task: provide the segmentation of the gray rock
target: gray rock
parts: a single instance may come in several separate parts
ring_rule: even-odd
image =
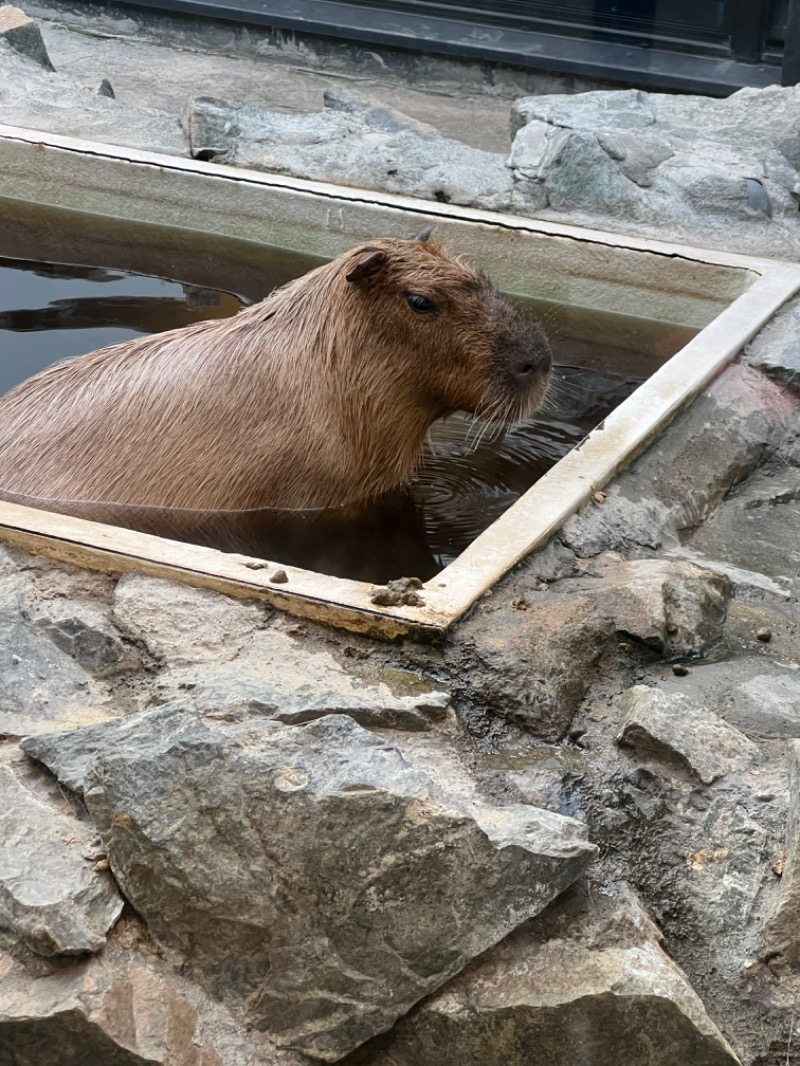
[[[709,937],[723,937],[740,938],[745,932],[752,909],[766,875],[765,848],[768,833],[740,805],[723,794],[712,801],[700,826],[696,829],[690,842],[688,890],[694,912],[701,917],[705,934]]]
[[[17,549],[6,549],[0,567],[0,732],[15,736],[56,729],[67,729],[107,719],[125,711],[126,699],[117,699],[108,683],[111,679],[143,668],[141,652],[125,640],[111,620],[109,603],[114,582],[105,575],[95,575],[31,556]]]
[[[0,626],[0,732],[13,737],[58,729],[70,729],[115,717],[120,711],[111,693],[103,683],[93,680],[83,667],[67,652],[62,650],[45,635],[22,624]]]
[[[234,156],[241,132],[241,126],[237,110],[225,101],[205,96],[189,99],[181,112],[181,125],[188,139],[190,153],[193,158],[223,162],[228,162]]]
[[[730,592],[728,578],[686,563],[655,560],[625,561],[609,554],[594,561],[592,575],[560,582],[547,592],[540,591],[535,556],[529,574],[525,563],[516,580],[477,607],[457,631],[459,640],[452,642],[450,655],[453,672],[471,673],[470,699],[474,693],[496,712],[521,724],[546,740],[562,739],[600,663],[610,664],[619,656],[619,639],[635,639],[664,654],[676,657],[702,654],[719,639]]]
[[[786,466],[781,472],[758,471],[732,491],[713,517],[687,541],[686,547],[698,556],[716,559],[737,566],[759,571],[796,595],[800,593],[800,469]]]
[[[595,569],[608,587],[599,594],[609,601],[606,609],[611,614],[617,632],[634,638],[662,653],[677,657],[701,654],[719,640],[730,594],[730,583],[726,577],[689,563],[663,560],[639,560],[621,562],[612,557],[599,556]]]
[[[795,300],[775,316],[757,335],[746,348],[743,357],[744,361],[749,365],[757,367],[769,375],[795,388],[800,387],[800,302]]]
[[[657,757],[677,758],[694,772],[705,785],[722,776],[747,768],[758,754],[758,748],[741,733],[704,707],[679,694],[669,695],[639,684],[623,693],[621,704],[622,717],[617,741],[645,753],[651,752]]]
[[[143,643],[151,655],[159,661],[176,665],[196,661],[198,657],[228,659],[265,623],[266,611],[262,605],[239,601],[208,590],[154,578],[132,572],[119,579],[113,601],[113,618],[118,627],[131,637]]]
[[[139,733],[121,746],[112,741],[95,754],[84,794],[123,890],[157,937],[182,952],[195,975],[215,993],[236,1005],[251,1025],[270,1031],[279,1043],[332,1061],[389,1026],[415,1002],[460,970],[466,962],[539,910],[576,878],[595,853],[579,823],[528,806],[494,807],[465,803],[406,764],[396,749],[343,716],[332,716],[299,728],[255,719],[212,727],[195,715],[195,733],[187,726],[187,712],[167,709],[143,716]]]
[[[97,871],[83,853],[94,835],[93,828],[77,819],[57,797],[48,797],[48,790],[33,779],[25,760],[4,751],[0,760],[0,925],[10,931],[32,950],[42,955],[73,955],[98,951],[105,943],[107,933],[121,913],[123,903],[109,874]]]
[[[618,162],[620,172],[641,187],[650,187],[655,179],[655,171],[660,164],[674,155],[673,149],[656,137],[640,134],[633,135],[627,132],[614,130],[597,133],[598,142],[605,152]]]
[[[545,216],[592,225],[624,223],[628,230],[660,237],[664,232],[692,243],[792,258],[800,251],[800,232],[794,200],[798,187],[798,87],[782,89],[776,86],[761,91],[743,90],[722,101],[667,94],[601,91],[565,96],[536,96],[515,101],[510,126],[514,140],[509,162],[517,181],[536,186]]]
[[[4,50],[0,67],[0,122],[48,132],[169,154],[185,154],[188,146],[176,115],[150,108],[125,106],[118,101],[77,83],[65,74],[54,72],[49,73],[11,50]]]
[[[427,729],[444,717],[450,702],[450,692],[409,671],[392,670],[349,661],[345,667],[325,648],[310,647],[279,628],[271,628],[254,634],[234,659],[214,660],[168,669],[157,679],[152,692],[161,703],[179,698],[190,691],[193,705],[203,713],[223,715],[227,708],[245,706],[254,713],[293,725],[331,714],[345,713],[366,726],[412,730]]]
[[[417,1066],[430,1063],[444,1066],[528,1066],[532,1063],[562,1066],[590,1063],[594,1066],[668,1066],[689,1062],[702,1066],[736,1066],[740,1061],[710,1018],[681,970],[662,952],[659,933],[632,892],[622,887],[573,891],[548,910],[547,914],[524,925],[396,1026],[385,1049],[362,1059],[359,1066]]]
[[[537,120],[553,126],[586,131],[595,131],[599,129],[614,129],[633,130],[648,129],[656,123],[655,94],[649,94],[640,90],[632,89],[627,91],[605,90],[583,93],[572,96],[550,95],[521,98],[513,103],[511,115],[511,129],[512,137],[529,122]]]
[[[732,686],[729,691],[731,705],[726,713],[727,717],[747,725],[752,732],[767,736],[800,737],[800,678],[790,676],[760,673],[756,676]]]
[[[588,595],[533,592],[515,586],[506,603],[490,600],[478,604],[457,631],[458,639],[450,645],[450,665],[452,674],[469,677],[469,687],[463,697],[468,704],[476,698],[494,712],[517,723],[547,741],[558,741],[564,737],[599,664],[618,653],[613,620],[604,612],[599,611],[596,599]]]
[[[54,69],[37,23],[18,8],[11,5],[2,5],[0,9],[0,46],[4,45],[48,71]]]
[[[763,946],[765,955],[781,955],[794,964],[800,959],[800,741],[794,739],[788,746],[789,807],[786,830],[786,851],[782,871],[778,903],[765,928]]]
[[[122,639],[120,631],[112,624],[108,607],[99,604],[55,598],[31,607],[29,613],[35,628],[48,637],[57,648],[66,653],[79,665],[95,678],[107,678],[138,671],[143,668],[142,656],[136,647]]]
[[[0,953],[2,988],[0,999],[0,1061],[18,1066],[267,1066],[302,1066],[298,1057],[281,1053],[257,1035],[247,1034],[228,1017],[223,1009],[151,956],[146,958],[137,951],[137,931],[127,929],[126,944],[110,943],[101,956],[55,970],[27,966],[5,953]]]
[[[92,726],[49,733],[41,733],[23,738],[18,745],[25,754],[48,769],[61,785],[82,796],[84,791],[86,775],[96,754],[111,745],[122,748],[135,743],[142,730],[150,721],[149,712],[143,711]],[[166,705],[158,710],[163,743],[171,743],[197,731],[192,705],[185,702]],[[224,716],[226,720],[244,721],[253,715],[246,707],[234,708],[227,706]]]
[[[444,202],[502,210],[510,208],[513,180],[502,155],[483,151],[441,136],[435,129],[387,107],[337,90],[326,92],[326,108],[317,114],[288,115],[208,98],[192,98],[183,110],[182,123],[190,138],[192,154],[207,158],[213,156],[245,167],[351,186],[379,189]]]
[[[713,513],[732,485],[746,477],[783,433],[781,420],[792,415],[795,402],[787,391],[750,368],[734,365],[725,370],[715,381],[636,462],[607,488],[604,505],[588,504],[566,522],[561,537],[578,555],[591,556],[605,550],[629,551],[642,546],[653,548],[678,544],[678,535],[698,527]],[[703,478],[697,478],[697,461],[703,455]]]
[[[596,212],[598,203],[604,205],[604,211],[613,218],[639,218],[645,209],[640,188],[625,175],[600,144],[596,132],[577,131],[566,134],[561,130],[557,150],[542,161],[541,169],[546,171],[544,183],[548,206],[561,215],[576,211]]]
[[[214,723],[270,718],[288,724],[299,724],[332,714],[346,714],[363,725],[416,731],[429,728],[444,717],[450,704],[450,693],[408,671],[352,664],[347,670],[326,650],[309,648],[281,630],[271,629],[259,633],[235,659],[206,661],[166,670],[154,683],[154,695],[165,711],[173,706],[187,708],[186,728],[191,732],[195,729],[193,712],[198,712]],[[64,786],[82,795],[85,775],[97,750],[110,744],[125,745],[138,731],[144,712],[73,732],[42,733],[24,738],[20,745],[27,755],[46,766]],[[217,621],[241,620],[235,601],[224,601],[218,605]],[[178,628],[170,651],[178,658]],[[194,590],[187,589],[189,596],[182,606],[191,605]],[[179,714],[167,719],[179,725],[183,720]],[[213,645],[213,624],[207,632]],[[231,631],[222,625],[218,636]],[[158,595],[158,590],[148,586],[148,591]],[[158,641],[157,627],[151,636]],[[214,619],[213,608],[206,613]],[[175,606],[181,610],[180,598]]]
[[[747,734],[763,737],[800,737],[800,674],[798,670],[754,656],[747,656],[736,660],[696,666],[689,677],[678,679],[669,676],[659,684],[665,692],[680,692],[712,708],[727,721]]]

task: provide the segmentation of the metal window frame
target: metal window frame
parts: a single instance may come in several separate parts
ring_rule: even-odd
[[[765,51],[768,0],[726,0],[726,22],[731,44],[707,42],[696,50],[687,49],[685,41],[673,49],[663,42],[649,47],[604,31],[595,38],[520,28],[470,17],[462,9],[451,14],[395,11],[352,0],[165,0],[122,0],[122,6],[155,10],[160,13],[210,18],[298,32],[317,37],[384,46],[547,72],[576,75],[651,88],[725,96],[745,86],[791,85],[800,80],[800,61],[794,41],[800,34],[798,0],[791,0],[784,58]]]

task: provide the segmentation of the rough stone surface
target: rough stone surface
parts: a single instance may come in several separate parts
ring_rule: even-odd
[[[642,458],[609,486],[603,506],[587,505],[564,525],[563,540],[579,555],[590,556],[604,550],[628,551],[642,547],[657,549],[663,546],[677,546],[679,536],[701,525],[714,511],[732,485],[750,474],[768,452],[785,434],[784,424],[796,411],[798,400],[791,392],[749,368],[733,365],[723,372],[693,404],[674,421],[668,432],[658,439]],[[702,455],[703,477],[697,478],[698,460]]]
[[[781,955],[794,964],[800,959],[800,741],[794,740],[789,743],[787,755],[790,799],[786,830],[786,849],[781,866],[781,880],[779,901],[765,929],[764,950],[766,955]]]
[[[795,596],[800,594],[800,468],[787,467],[782,470],[757,472],[732,491],[714,516],[687,541],[687,548],[697,556],[717,559],[739,567],[748,567],[766,575]]]
[[[367,733],[346,716],[332,716],[298,728],[253,718],[228,725],[209,724],[183,710],[162,710],[146,715],[124,745],[113,742],[94,756],[84,795],[123,890],[156,936],[185,954],[194,973],[217,994],[235,1002],[253,1025],[271,1032],[279,1043],[332,1061],[388,1026],[415,1002],[457,972],[466,962],[540,909],[577,877],[595,853],[579,823],[530,807],[464,806],[423,773],[410,769],[392,745]]]
[[[682,972],[662,951],[659,933],[634,895],[622,885],[589,895],[585,889],[575,890],[486,954],[398,1025],[386,1049],[360,1059],[359,1066],[418,1066],[421,1062],[444,1066],[528,1066],[531,1062],[560,1066],[588,1063],[597,1066],[672,1066],[681,1063],[735,1066],[739,1060],[710,1018]]]
[[[126,106],[117,100],[80,85],[63,73],[45,71],[38,62],[3,45],[0,38],[0,122],[56,134],[77,136],[90,140],[171,154],[186,155],[187,145],[177,116],[151,108]]]
[[[373,188],[450,203],[502,210],[510,207],[512,180],[502,155],[486,152],[442,136],[438,131],[389,108],[336,89],[326,92],[324,111],[309,115],[287,115],[214,99],[200,98],[189,101],[181,117],[194,157],[212,158],[242,166],[350,186]]]
[[[780,311],[757,335],[746,348],[743,354],[743,360],[747,365],[758,367],[771,377],[795,388],[800,387],[800,344],[797,339],[800,334],[800,301],[794,300]]]
[[[1,5],[0,10],[0,42],[47,70],[53,69],[39,26],[20,9],[11,5]]]
[[[113,619],[117,626],[131,637],[142,642],[157,661],[175,665],[195,660],[198,654],[208,658],[226,658],[237,651],[265,622],[267,611],[260,605],[222,597],[208,590],[156,579],[132,572],[121,577],[113,595]]]
[[[25,760],[0,747],[0,927],[10,930],[27,946],[41,955],[74,955],[97,951],[105,944],[108,931],[121,913],[123,903],[108,872],[95,871],[91,854],[85,854],[96,832],[91,825],[80,821],[58,797],[49,796],[46,787],[31,774]]]
[[[0,550],[0,636],[16,641],[35,666],[21,684],[13,649],[5,663],[1,730],[63,732],[41,738],[41,754],[78,790],[91,761],[121,760],[127,793],[139,797],[139,763],[160,780],[174,838],[198,824],[208,831],[198,868],[183,851],[181,876],[166,881],[176,913],[197,915],[203,952],[224,905],[205,893],[212,876],[249,895],[245,906],[227,905],[232,950],[216,979],[202,973],[197,953],[125,938],[125,918],[113,928],[103,952],[87,961],[33,955],[19,934],[0,929],[0,943],[16,961],[0,980],[0,1007],[15,999],[0,1045],[14,1066],[74,1066],[115,1060],[196,1066],[215,1052],[226,1066],[309,1066],[304,1055],[263,1046],[238,1016],[220,1028],[211,1020],[224,1008],[200,991],[207,980],[239,1010],[243,986],[225,975],[249,968],[258,938],[236,919],[274,883],[252,858],[261,811],[239,784],[265,734],[304,735],[302,719],[342,709],[368,727],[402,767],[477,835],[476,810],[505,822],[534,805],[581,820],[600,850],[586,907],[597,927],[586,967],[635,942],[651,960],[655,934],[625,938],[603,908],[621,880],[632,884],[664,935],[669,950],[746,1066],[787,1066],[797,1054],[798,967],[793,862],[784,852],[796,834],[797,781],[786,778],[786,741],[800,736],[800,609],[790,563],[797,548],[793,471],[800,467],[796,300],[747,346],[743,366],[726,371],[560,538],[515,568],[438,649],[405,642],[392,646],[303,625],[208,594],[186,597],[173,585],[127,577],[111,606],[115,578],[71,570],[15,550]],[[281,163],[358,183],[670,240],[794,258],[797,250],[798,89],[737,94],[725,102],[633,92],[538,100],[511,148],[502,125],[514,74],[472,66],[479,88],[424,83],[439,60],[405,54],[400,85],[398,57],[328,41],[323,59],[302,39],[222,22],[166,19],[160,14],[32,0],[56,75],[0,42],[0,117],[46,129],[186,154],[190,147],[177,122],[184,101],[212,94],[246,103],[195,109],[198,154],[220,158],[234,140],[264,157],[274,136]],[[707,785],[668,759],[642,757],[617,745],[620,695],[635,684],[688,697],[756,740],[762,756]],[[560,1043],[547,1048],[547,1066],[589,1044],[594,1062],[620,1064],[619,1039],[634,1029],[624,995],[643,971],[624,964],[612,989],[562,1004]],[[636,1000],[637,1033],[660,1037],[630,1051],[665,1063],[704,1062],[706,1029],[663,991],[679,988],[656,965],[649,994]],[[521,1031],[528,1058],[539,1047],[528,1009],[485,994],[486,1014],[458,1000],[460,1028],[448,1047],[416,1059],[416,1065],[515,1055],[495,1034]],[[353,802],[367,804],[365,790],[336,796],[349,819],[308,820],[308,838],[291,845],[349,870]],[[206,734],[224,738],[213,769],[246,751],[230,775],[197,772],[178,794],[179,764],[197,749],[198,714]],[[151,996],[130,995],[140,965],[156,966],[156,954],[182,973],[179,1008],[173,1011],[161,968]],[[270,945],[282,980],[315,973],[318,956],[287,946],[284,925]],[[361,959],[374,960],[372,940],[365,949],[336,959],[348,972],[333,993],[359,1012],[346,981],[361,983]],[[124,855],[146,837],[136,822],[125,828],[128,800],[110,830]],[[542,913],[540,945],[568,941],[558,903]],[[289,984],[264,992],[262,968],[244,1010],[273,1010]],[[136,744],[144,707],[161,728],[149,763]],[[335,71],[356,84],[360,99],[324,91]],[[482,946],[454,931],[453,968]],[[98,1006],[111,956],[118,960],[106,1020]],[[399,1022],[396,1049],[421,1046],[404,1042],[428,1004]],[[65,993],[40,1012],[33,978]],[[342,899],[329,876],[320,912],[333,916]],[[456,926],[448,904],[429,898],[437,926]],[[458,908],[459,920],[495,936],[497,914],[472,920]],[[301,1027],[311,998],[292,1000],[289,1023]],[[230,118],[257,133],[250,141],[225,136]],[[249,818],[255,826],[242,847],[230,826]],[[430,832],[429,851],[447,857],[449,838]],[[106,729],[82,728],[67,743],[66,730],[109,717]],[[472,860],[458,852],[454,892]],[[458,714],[444,711],[445,689],[454,689]],[[414,883],[394,916],[426,886]],[[80,971],[80,1006],[68,999]],[[680,743],[698,743],[684,720]],[[36,836],[22,850],[26,862],[36,855]],[[677,558],[698,563],[701,571],[676,568]],[[157,805],[149,785],[142,798],[149,812]],[[226,932],[209,949],[225,955]],[[393,975],[377,993],[394,996]],[[373,883],[353,880],[366,899]],[[678,678],[674,659],[692,660]],[[46,778],[30,766],[38,790]]]
[[[796,150],[800,89],[772,87],[762,90],[744,89],[723,100],[630,90],[626,92],[590,92],[571,97],[540,95],[517,100],[512,109],[511,127],[514,140],[509,162],[523,197],[526,186],[529,198],[546,218],[552,214],[585,224],[602,218],[611,227],[623,226],[630,232],[652,233],[657,227],[668,236],[692,243],[794,258],[800,249],[796,200],[800,187],[800,153]]]
[[[104,720],[123,712],[127,701],[116,698],[108,682],[115,675],[142,667],[141,655],[113,625],[107,601],[111,594],[108,578],[88,579],[76,570],[49,568],[34,564],[17,569],[14,564],[19,555],[12,550],[5,552],[5,563],[0,572],[0,733],[17,736],[55,729],[64,729]]]
[[[767,832],[739,805],[729,803],[723,795],[718,795],[711,803],[701,824],[694,835],[693,847],[688,856],[690,895],[694,897],[694,908],[705,924],[708,934],[719,937],[743,935],[766,872],[765,851]]]
[[[670,677],[663,680],[660,686],[667,692],[679,692],[708,705],[732,725],[750,735],[761,737],[800,738],[800,674],[796,668],[749,655],[732,662],[712,663],[695,668],[690,677],[678,679]]]
[[[305,644],[284,630],[274,627],[257,633],[244,645],[235,659],[168,669],[160,676],[154,687],[155,697],[160,703],[179,698],[189,691],[194,706],[204,712],[222,714],[227,708],[245,706],[255,713],[296,725],[328,714],[347,714],[364,725],[409,730],[427,729],[444,717],[450,702],[450,693],[444,687],[429,683],[407,670],[370,667],[369,663],[342,665],[328,650],[316,649],[310,654]]]
[[[619,742],[643,752],[650,752],[657,756],[676,757],[693,771],[704,784],[709,784],[718,778],[748,766],[758,754],[758,748],[741,733],[704,707],[693,703],[688,697],[681,695],[668,695],[646,686],[635,686],[624,694],[621,703],[622,718],[620,725]]]
[[[728,579],[687,563],[652,560],[624,561],[611,555],[598,558],[591,575],[562,581],[557,594],[536,588],[502,605],[490,601],[477,607],[461,630],[462,638],[455,661],[462,664],[465,655],[481,664],[473,689],[499,713],[522,723],[538,735],[554,740],[563,737],[594,675],[619,654],[619,640],[631,638],[665,654],[677,657],[701,653],[719,639],[729,593]]]
[[[123,935],[97,958],[51,969],[42,964],[32,967],[0,951],[0,1061],[5,1066],[248,1066],[301,1066],[300,1060],[271,1047],[257,1037],[245,1035],[220,1007],[145,951],[148,945],[134,927],[123,930]]]

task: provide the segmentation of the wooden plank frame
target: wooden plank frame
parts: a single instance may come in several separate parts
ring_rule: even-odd
[[[80,566],[114,572],[136,570],[246,598],[258,598],[297,616],[385,639],[442,640],[448,628],[528,553],[540,546],[575,512],[632,460],[734,357],[787,300],[800,291],[800,265],[683,246],[265,174],[0,125],[0,198],[224,235],[330,256],[376,234],[410,236],[429,221],[449,243],[481,265],[506,289],[702,327],[699,333],[448,566],[422,587],[423,606],[379,607],[370,601],[372,586],[285,566],[289,582],[278,585],[269,581],[280,560],[255,568],[253,559],[0,501],[0,540]]]

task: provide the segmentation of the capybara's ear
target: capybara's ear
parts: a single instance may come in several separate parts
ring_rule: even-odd
[[[364,255],[346,275],[346,281],[355,284],[359,284],[372,277],[383,267],[387,259],[387,253],[381,249],[367,249]]]
[[[431,223],[423,228],[416,236],[415,240],[419,242],[425,242],[431,237],[436,227],[436,223]]]

